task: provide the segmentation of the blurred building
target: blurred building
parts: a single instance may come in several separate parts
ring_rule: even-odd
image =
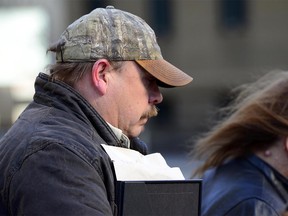
[[[254,77],[275,69],[288,70],[288,45],[287,41],[288,35],[287,21],[288,17],[288,0],[273,1],[269,0],[137,0],[42,0],[0,0],[0,26],[1,30],[0,69],[0,134],[7,130],[33,96],[33,82],[38,73],[48,64],[53,61],[53,56],[47,55],[45,50],[49,44],[57,40],[59,36],[68,25],[82,15],[97,7],[104,7],[108,5],[134,13],[145,19],[155,30],[163,55],[166,59],[191,75],[195,80],[188,86],[176,89],[163,89],[164,101],[159,107],[161,112],[158,117],[150,121],[142,137],[149,145],[151,152],[159,151],[165,154],[176,153],[185,155],[192,144],[194,138],[211,126],[211,121],[217,117],[215,113],[219,107],[223,106],[231,99],[228,92],[234,86],[250,80]]]

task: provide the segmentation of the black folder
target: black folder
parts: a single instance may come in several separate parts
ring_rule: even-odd
[[[118,207],[118,216],[200,216],[201,196],[201,185],[202,181],[199,179],[194,179],[192,180],[170,180],[160,181],[156,180],[150,181],[118,181],[116,188],[116,203]]]

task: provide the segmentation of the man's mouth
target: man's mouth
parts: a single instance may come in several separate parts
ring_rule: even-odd
[[[155,106],[152,106],[151,109],[142,116],[141,119],[147,119],[148,121],[149,118],[157,116],[158,114],[159,109]]]

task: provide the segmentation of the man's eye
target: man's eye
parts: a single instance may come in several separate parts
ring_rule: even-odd
[[[155,82],[155,79],[153,78],[146,78],[145,81],[146,85],[150,86],[151,85]]]

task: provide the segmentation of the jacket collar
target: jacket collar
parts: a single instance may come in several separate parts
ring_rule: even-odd
[[[275,187],[277,191],[282,198],[287,204],[287,208],[288,206],[288,179],[286,178],[282,175],[276,170],[267,163],[255,155],[253,155],[248,158],[248,161],[254,166],[261,172],[263,173],[267,180],[271,182]]]

